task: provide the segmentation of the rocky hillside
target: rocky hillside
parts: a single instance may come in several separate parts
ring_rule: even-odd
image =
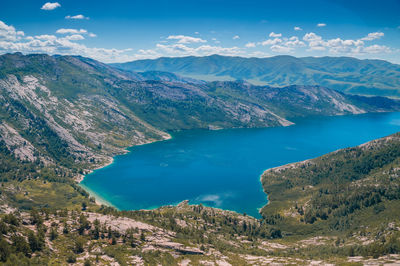
[[[310,57],[298,58],[290,56],[277,56],[266,58],[248,58],[213,55],[212,56],[198,57],[160,58],[152,60],[142,60],[112,65],[118,68],[135,71],[148,71],[152,70],[172,72],[185,76],[211,81],[220,80],[246,80],[252,83],[273,86],[286,86],[295,84],[302,85],[318,85],[353,94],[389,96],[400,97],[400,66],[381,60],[363,60],[347,57]]]
[[[150,211],[118,211],[112,208],[98,205],[73,179],[91,169],[103,164],[129,146],[169,138],[169,132],[182,129],[285,126],[292,124],[291,119],[299,116],[352,114],[400,110],[400,102],[380,97],[352,96],[319,86],[289,86],[282,88],[255,86],[245,82],[201,82],[162,72],[137,73],[119,70],[86,57],[8,54],[0,56],[0,261],[11,265],[37,265],[74,263],[89,265],[200,265],[235,265],[279,263],[308,264],[320,262],[343,263],[354,261],[377,262],[399,261],[399,257],[386,255],[399,252],[398,233],[398,181],[399,136],[395,135],[360,147],[337,152],[312,161],[315,165],[306,163],[268,171],[263,177],[263,186],[269,194],[270,204],[261,210],[264,218],[259,220],[236,213],[183,203],[175,207],[169,206]],[[348,258],[354,255],[370,256],[372,253],[376,258]],[[373,217],[370,223],[361,222]]]
[[[400,110],[399,102],[382,98],[353,97],[329,89],[316,86],[292,86],[281,88],[262,86],[254,86],[244,82],[218,82],[206,83],[180,77],[170,73],[156,72],[136,73],[120,70],[87,58],[70,56],[26,55],[15,53],[0,56],[0,118],[0,146],[12,155],[1,154],[9,163],[16,158],[25,163],[42,167],[53,166],[74,175],[109,160],[111,156],[121,152],[129,146],[167,138],[169,131],[196,128],[219,128],[285,126],[292,124],[290,119],[297,116],[355,114],[368,112]],[[11,176],[15,174],[11,168],[5,171]]]
[[[262,265],[278,264],[313,265],[364,263],[369,264],[400,263],[400,256],[396,254],[372,257],[360,257],[350,253],[353,246],[374,247],[371,243],[377,242],[374,237],[383,235],[385,240],[393,246],[392,253],[398,252],[395,245],[399,243],[393,236],[398,235],[398,221],[389,224],[388,228],[369,234],[365,237],[354,235],[344,239],[333,236],[310,236],[294,241],[282,236],[277,224],[271,225],[262,220],[258,220],[232,212],[205,207],[201,205],[188,205],[186,201],[175,207],[169,206],[150,211],[141,211],[119,212],[106,207],[98,207],[90,204],[78,209],[51,208],[33,209],[29,211],[20,211],[1,204],[0,223],[0,262],[5,262],[9,265],[157,265]]]

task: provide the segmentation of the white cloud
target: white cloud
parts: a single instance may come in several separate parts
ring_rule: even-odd
[[[28,39],[31,40],[37,39],[42,40],[56,40],[57,38],[56,36],[52,35],[40,35],[33,37],[29,36]]]
[[[275,39],[268,39],[260,43],[260,44],[264,46],[269,45],[275,45],[282,42],[282,39],[278,38],[273,38]]]
[[[324,23],[323,23],[319,23],[318,22],[317,27],[324,27],[328,25]]]
[[[305,44],[302,40],[301,42],[297,36],[293,36],[291,37],[290,37],[288,41],[285,42],[285,46],[290,47],[304,47],[305,45]]]
[[[303,38],[303,40],[308,41],[318,41],[322,40],[322,37],[315,34],[316,33],[311,32],[310,33],[306,33]]]
[[[90,18],[85,16],[81,14],[72,16],[69,15],[65,16],[65,19],[69,19],[82,20],[84,19],[89,20]]]
[[[215,54],[228,55],[236,55],[244,53],[241,48],[235,47],[223,47],[219,46],[203,45],[196,47],[190,47],[179,43],[167,45],[161,44],[156,44],[156,52],[166,55],[171,56],[185,56],[189,55],[202,56]]]
[[[250,48],[252,48],[256,47],[256,43],[252,42],[250,42],[246,44],[245,47]]]
[[[316,35],[316,34],[312,32],[304,35],[303,40],[309,43],[309,50],[316,50],[320,51],[325,50],[324,43],[321,36]]]
[[[43,10],[53,10],[59,7],[61,7],[61,6],[58,2],[50,3],[52,2],[48,2],[44,4],[41,8]]]
[[[368,34],[368,36],[357,40],[348,39],[344,40],[340,38],[336,38],[325,40],[320,36],[312,32],[311,32],[304,35],[303,40],[308,42],[308,51],[323,51],[328,50],[328,52],[335,55],[340,54],[353,56],[363,54],[391,53],[392,49],[386,46],[382,45],[377,45],[365,46],[364,40],[370,41],[377,39],[384,35],[383,33],[377,32]]]
[[[16,41],[20,39],[24,36],[24,32],[22,31],[16,31],[16,29],[12,26],[6,25],[4,22],[0,21],[0,41]]]
[[[139,56],[145,58],[154,58],[161,57],[162,55],[162,54],[154,50],[150,49],[140,49],[139,51],[138,49]]]
[[[93,33],[90,33],[88,34],[90,38],[91,37],[94,38],[92,37],[97,37],[97,35]]]
[[[87,32],[87,30],[83,29],[77,30],[79,29],[69,29],[61,28],[56,31],[56,33],[61,34],[86,34]]]
[[[325,47],[321,46],[310,46],[310,48],[306,51],[325,51],[326,49]]]
[[[300,31],[303,29],[301,27],[295,26],[294,29],[296,31]]]
[[[91,47],[87,47],[82,41],[86,38],[95,37],[95,34],[91,33],[84,29],[72,29],[64,28],[57,30],[55,35],[47,34],[32,36],[25,36],[24,31],[18,31],[12,26],[0,21],[0,54],[8,52],[37,53],[57,54],[66,55],[81,55],[105,62],[122,62],[148,58],[155,58],[163,56],[186,56],[190,55],[201,56],[216,54],[236,56],[255,56],[260,57],[271,56],[267,52],[280,53],[293,53],[305,46],[305,51],[316,52],[321,51],[325,54],[356,56],[362,56],[373,54],[379,57],[384,54],[398,52],[400,51],[384,45],[378,45],[374,44],[367,46],[366,41],[373,41],[383,36],[381,33],[372,33],[360,39],[346,39],[336,38],[326,39],[312,32],[305,33],[301,39],[297,36],[285,37],[280,34],[275,33],[270,36],[281,36],[279,37],[272,37],[262,42],[249,42],[242,47],[224,47],[218,44],[216,38],[211,39],[215,45],[208,45],[204,44],[205,40],[193,37],[180,35],[171,35],[167,39],[177,41],[163,43],[159,42],[156,46],[150,49],[141,49],[135,52],[131,49],[122,49]],[[258,47],[258,45],[268,46],[268,51],[257,51],[257,49],[248,49]]]
[[[70,35],[65,37],[65,39],[70,40],[76,40],[74,41],[79,40],[83,40],[85,39],[82,35],[78,34],[73,34],[75,35]]]
[[[171,35],[167,37],[167,39],[172,40],[178,40],[178,43],[182,44],[193,43],[203,43],[207,42],[207,41],[200,38],[188,36],[180,35]]]
[[[236,35],[231,39],[235,40],[240,39],[240,36],[238,35]]]
[[[289,38],[283,37],[285,38],[278,38],[268,39],[262,42],[258,43],[264,46],[270,46],[271,51],[275,52],[276,53],[289,53],[294,52],[295,48],[299,47],[303,47],[307,45],[296,36],[293,36]],[[273,36],[277,36],[282,37],[282,34],[277,34],[272,32],[270,35],[271,37]]]
[[[105,62],[114,62],[129,61],[138,59],[138,55],[133,54],[131,49],[110,49],[104,48],[88,47],[82,44],[75,42],[76,41],[82,40],[83,36],[78,36],[79,32],[86,33],[88,32],[84,30],[60,29],[62,34],[73,34],[62,37],[58,37],[54,35],[46,35],[28,36],[24,38],[24,32],[15,30],[13,26],[6,25],[4,22],[0,21],[0,54],[10,52],[35,53],[57,54],[68,55],[80,55],[93,58]]]
[[[286,46],[280,45],[274,45],[270,47],[273,52],[282,53],[288,53],[293,52],[294,48]]]
[[[373,54],[380,53],[391,53],[392,51],[393,50],[388,47],[383,45],[372,45],[364,48],[364,52]]]
[[[361,38],[361,40],[370,41],[377,39],[379,39],[384,36],[384,33],[382,32],[372,32],[374,33],[370,33],[365,37]]]
[[[277,33],[271,32],[269,35],[269,37],[278,38],[278,37],[282,37],[282,34],[281,33]]]

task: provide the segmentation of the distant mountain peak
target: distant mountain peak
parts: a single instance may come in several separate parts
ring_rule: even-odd
[[[207,81],[226,80],[245,80],[253,84],[275,86],[287,86],[293,84],[312,85],[316,84],[353,94],[368,95],[376,95],[400,97],[400,65],[390,63],[383,60],[362,60],[350,57],[305,57],[299,58],[288,55],[282,55],[264,58],[247,58],[235,56],[209,55],[211,56],[198,57],[192,56],[175,58],[169,57],[141,60],[119,64],[111,64],[117,68],[134,71],[163,71],[175,73],[179,75]]]

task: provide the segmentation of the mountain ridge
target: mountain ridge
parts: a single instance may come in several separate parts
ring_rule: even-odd
[[[65,160],[66,165],[87,165],[91,159],[97,162],[108,161],[108,157],[120,153],[129,146],[167,138],[170,131],[195,128],[223,128],[285,126],[292,124],[290,119],[301,116],[324,115],[337,115],[400,110],[400,102],[386,98],[353,96],[318,86],[290,86],[279,88],[267,86],[257,86],[241,81],[200,82],[164,72],[153,72],[137,73],[129,71],[119,70],[95,60],[78,56],[52,56],[41,54],[24,55],[17,53],[0,55],[1,110],[1,139],[12,140],[4,143],[8,147],[18,144],[14,152],[22,156],[23,152],[28,152],[26,158],[33,162],[36,157],[32,154],[39,154],[43,162],[50,162],[56,151],[51,149],[57,147],[65,152],[65,157],[57,155],[58,160]],[[47,138],[42,140],[39,132],[46,132]],[[47,143],[47,149],[40,147],[37,143]],[[22,143],[27,143],[24,151]]]
[[[38,265],[71,263],[120,264],[165,264],[215,262],[238,264],[298,263],[348,263],[353,255],[382,256],[391,252],[399,252],[398,219],[390,219],[397,215],[399,202],[385,197],[384,202],[369,201],[366,209],[357,209],[337,222],[328,211],[325,195],[336,191],[312,189],[315,194],[304,194],[313,200],[310,205],[298,203],[307,212],[291,220],[293,202],[281,201],[285,208],[275,208],[277,196],[293,195],[271,191],[271,203],[262,209],[263,219],[258,220],[247,215],[186,203],[145,211],[119,211],[111,207],[95,205],[95,200],[77,184],[77,178],[110,161],[111,157],[124,152],[126,147],[169,138],[170,131],[200,128],[268,127],[290,125],[293,118],[319,115],[339,115],[400,110],[400,102],[388,98],[355,96],[320,86],[293,85],[279,88],[268,86],[256,86],[244,81],[197,82],[165,72],[136,73],[117,69],[91,59],[72,56],[61,56],[8,54],[0,56],[0,224],[0,261],[13,265]],[[388,156],[390,162],[397,155],[396,165],[385,164],[381,172],[386,176],[392,165],[396,172],[389,172],[389,178],[398,178],[398,154],[399,136],[395,135],[394,146],[388,148],[379,141],[367,153],[364,149],[344,162],[352,162],[364,157],[354,168],[358,171],[375,167],[375,155]],[[363,221],[353,219],[360,213],[365,217],[374,217],[374,212],[388,214],[389,221],[378,214],[379,224],[362,229]],[[378,182],[383,193],[389,197],[394,190],[389,182]],[[378,259],[382,263],[394,260],[388,256]],[[263,178],[263,188],[268,192],[270,187]],[[324,175],[325,171],[313,171],[314,176]],[[322,161],[328,165],[339,160],[334,159]],[[337,152],[344,155],[357,148]],[[293,182],[303,179],[301,175],[295,175]],[[270,181],[279,180],[285,177],[278,176]],[[369,258],[363,258],[359,261],[369,262]],[[310,169],[299,168],[294,170],[306,171]],[[340,180],[347,180],[343,174]]]
[[[377,59],[360,59],[349,57],[296,57],[285,55],[263,58],[252,58],[212,55],[201,57],[190,56],[186,57],[163,57],[156,59],[147,59],[111,65],[122,69],[136,71],[166,71],[193,78],[203,79],[207,81],[243,79],[258,85],[283,86],[296,84],[301,85],[320,85],[353,94],[400,97],[400,65]]]

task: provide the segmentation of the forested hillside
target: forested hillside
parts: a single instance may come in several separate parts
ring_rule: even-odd
[[[398,253],[400,246],[400,237],[398,224],[400,213],[400,133],[366,143],[362,145],[337,151],[318,158],[270,169],[264,172],[261,179],[265,191],[268,195],[269,203],[260,211],[269,224],[274,224],[282,231],[282,235],[294,238],[311,236],[320,236],[336,239],[336,247],[347,247],[348,255],[370,255],[379,256],[385,254]],[[345,252],[333,248],[328,252]]]

